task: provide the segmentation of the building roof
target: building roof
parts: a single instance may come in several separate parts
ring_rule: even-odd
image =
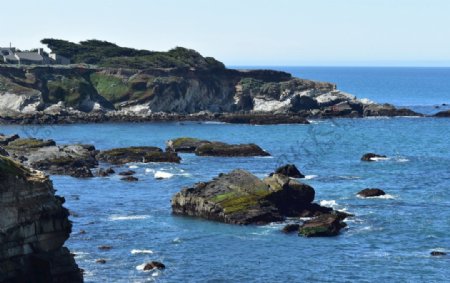
[[[42,61],[43,59],[42,55],[41,55],[36,52],[18,52],[14,54],[17,55],[15,56],[21,60],[36,61]]]

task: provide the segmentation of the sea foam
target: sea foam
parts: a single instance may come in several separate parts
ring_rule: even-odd
[[[139,215],[125,216],[113,215],[109,217],[110,222],[111,221],[115,221],[132,220],[139,220],[146,219],[150,217],[149,215]]]
[[[174,174],[167,172],[161,171],[157,171],[154,173],[154,177],[157,179],[168,179],[174,176]]]
[[[149,250],[145,250],[133,249],[132,251],[131,249],[131,254],[153,254],[153,251]]]

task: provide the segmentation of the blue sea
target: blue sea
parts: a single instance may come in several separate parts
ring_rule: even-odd
[[[140,181],[133,183],[123,182],[116,176],[105,178],[77,179],[65,176],[51,176],[58,194],[66,198],[65,206],[72,212],[73,232],[66,244],[76,255],[77,264],[85,270],[85,282],[374,282],[447,282],[450,277],[450,256],[430,257],[432,250],[450,252],[450,119],[398,117],[387,118],[313,120],[310,125],[275,125],[261,126],[206,123],[87,124],[44,126],[0,126],[0,132],[53,139],[59,144],[90,143],[101,149],[139,145],[165,146],[165,140],[185,136],[235,143],[255,142],[273,155],[265,158],[228,158],[200,157],[190,154],[181,154],[182,164],[129,164],[116,170],[134,169]],[[182,188],[238,168],[245,169],[263,178],[277,167],[287,163],[295,163],[308,178],[301,180],[315,188],[317,203],[354,214],[347,222],[348,226],[339,236],[330,238],[306,238],[281,233],[282,223],[259,226],[237,226],[171,215],[170,198]],[[300,77],[335,82],[339,88],[357,96],[433,112],[436,106],[450,102],[450,68],[279,68]],[[382,198],[362,199],[355,196],[358,191],[369,187],[381,188],[388,194]],[[162,261],[167,267],[164,271],[143,272],[142,264],[153,260]],[[366,163],[359,160],[367,151],[388,155],[388,160]],[[98,250],[103,245],[113,246],[109,251]],[[107,259],[106,264],[95,263],[100,258]],[[163,175],[166,179],[156,180],[155,175]]]

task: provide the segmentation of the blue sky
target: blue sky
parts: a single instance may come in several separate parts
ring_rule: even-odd
[[[24,49],[38,46],[40,39],[47,37],[59,38],[76,41],[95,38],[114,42],[120,45],[153,50],[167,50],[176,46],[193,48],[205,55],[216,57],[227,65],[360,66],[450,66],[450,0],[281,0],[133,0],[122,1],[110,0],[79,0],[75,1],[47,0],[23,0],[13,2],[14,9],[1,13],[0,21],[1,29],[0,45],[9,45],[10,40],[14,45]]]

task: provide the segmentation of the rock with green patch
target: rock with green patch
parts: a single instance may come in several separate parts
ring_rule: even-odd
[[[195,151],[195,154],[199,156],[210,156],[233,157],[239,157],[262,156],[270,156],[270,154],[262,149],[262,148],[255,144],[228,144],[220,142],[210,142],[208,143],[203,143],[198,146]]]
[[[205,143],[211,143],[208,141],[195,138],[185,137],[181,137],[183,138],[178,138],[170,140],[166,142],[166,149],[167,151],[178,152],[190,153],[194,153],[198,146]]]
[[[321,237],[334,236],[338,235],[341,229],[347,226],[342,220],[346,217],[345,214],[333,213],[329,213],[331,214],[326,214],[320,215],[310,220],[305,221],[303,225],[299,228],[299,235],[307,237]]]
[[[146,146],[139,147],[118,148],[102,151],[98,154],[98,160],[106,162],[113,164],[124,164],[132,162],[140,162],[144,163],[155,162],[164,162],[179,163],[181,159],[176,153],[172,152],[163,152],[161,148],[156,147]]]

